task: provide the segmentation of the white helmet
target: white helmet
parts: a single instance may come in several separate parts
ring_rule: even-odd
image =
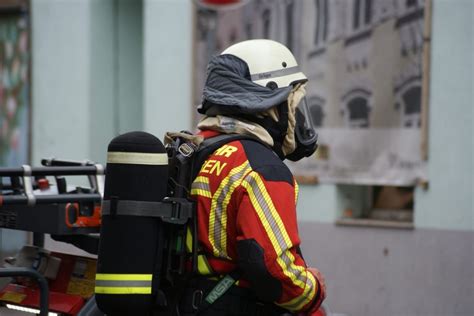
[[[299,82],[307,81],[307,77],[301,72],[295,58],[289,49],[285,46],[275,41],[266,39],[256,39],[254,40],[249,40],[238,43],[231,46],[222,52],[222,55],[227,54],[233,55],[241,59],[247,63],[251,76],[251,80],[255,83],[265,87],[267,86],[273,89],[278,88],[286,87]]]

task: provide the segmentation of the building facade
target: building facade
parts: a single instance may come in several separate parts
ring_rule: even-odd
[[[428,189],[417,187],[415,191],[414,230],[339,226],[335,224],[343,211],[354,202],[358,188],[329,184],[301,186],[298,209],[302,247],[307,261],[321,269],[328,282],[328,303],[333,312],[354,316],[387,315],[420,316],[445,315],[467,316],[474,314],[474,283],[473,136],[472,87],[474,6],[471,0],[446,1],[433,0],[429,133]],[[116,134],[132,130],[145,130],[161,138],[165,131],[193,129],[192,107],[197,103],[193,87],[194,73],[202,71],[205,60],[193,65],[193,36],[200,18],[195,16],[192,1],[145,0],[141,1],[111,0],[79,0],[67,1],[44,0],[31,2],[32,26],[32,161],[35,165],[41,157],[88,158],[104,163],[108,141]],[[308,70],[313,93],[309,96],[316,124],[331,126],[375,126],[382,124],[412,128],[419,124],[419,109],[413,106],[420,93],[419,72],[400,67],[397,75],[374,85],[370,74],[371,64],[382,62],[387,54],[397,55],[409,69],[416,62],[422,40],[417,9],[413,9],[416,0],[379,1],[314,0],[301,5],[299,1],[281,1],[275,14],[268,10],[268,1],[254,1],[258,9],[249,13],[260,17],[259,22],[236,34],[235,39],[266,34],[271,23],[288,20],[287,12],[318,16],[317,24],[303,27],[301,34],[312,39],[311,44],[294,53],[300,58],[307,57],[302,65]],[[300,39],[287,36],[292,25],[279,25],[280,40],[290,46]],[[376,101],[380,92],[393,94],[393,101],[379,110]],[[348,25],[336,25],[334,17],[352,12]],[[387,38],[384,34],[394,27],[401,30],[399,38]],[[229,26],[246,19],[246,15],[234,17],[229,13]],[[2,253],[5,253],[9,232],[2,229]],[[345,86],[338,82],[339,76],[358,77]],[[337,71],[328,71],[323,65],[333,64]],[[370,35],[365,34],[367,25],[372,25]],[[324,91],[344,91],[340,94],[319,92]],[[390,111],[390,122],[383,116]],[[48,247],[56,248],[57,244],[49,242]],[[331,62],[321,62],[333,55]],[[228,44],[223,39],[219,47]]]

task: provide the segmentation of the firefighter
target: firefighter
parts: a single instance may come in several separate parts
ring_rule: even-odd
[[[325,286],[323,278],[317,269],[307,267],[300,251],[296,215],[296,204],[298,193],[298,186],[288,167],[283,163],[284,158],[294,161],[311,155],[317,149],[317,138],[304,97],[307,78],[301,71],[292,53],[282,44],[269,40],[249,40],[235,44],[210,61],[201,104],[197,111],[205,116],[198,125],[201,134],[205,139],[224,134],[234,134],[247,135],[248,139],[235,140],[225,144],[212,153],[202,165],[191,187],[191,194],[197,200],[198,238],[202,254],[199,269],[201,276],[191,282],[180,304],[180,315],[229,315],[248,316],[281,315],[287,313],[298,315],[315,315],[325,296]],[[230,276],[238,281],[228,289],[221,290],[224,284],[218,280]]]

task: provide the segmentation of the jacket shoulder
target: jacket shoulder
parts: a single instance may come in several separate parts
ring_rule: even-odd
[[[290,170],[276,154],[268,147],[256,141],[250,140],[240,140],[250,165],[254,171],[258,172],[266,181],[283,181],[288,183],[293,186],[293,176]]]

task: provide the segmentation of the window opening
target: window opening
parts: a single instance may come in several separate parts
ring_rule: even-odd
[[[294,5],[293,1],[289,1],[286,7],[286,16],[287,26],[286,24],[287,29],[286,38],[286,45],[290,51],[293,51],[292,42],[293,44],[293,37],[292,39],[293,33],[293,23]]]
[[[328,26],[328,5],[327,0],[315,0],[316,17],[315,22],[315,33],[314,42],[317,47],[327,40]]]
[[[353,15],[353,29],[356,30],[359,28],[359,20],[360,4],[360,0],[355,0]]]
[[[271,14],[269,9],[265,9],[262,14],[263,26],[263,34],[264,38],[269,38],[270,34],[270,26]]]
[[[369,127],[369,116],[370,110],[367,99],[360,97],[356,97],[349,101],[347,106],[348,108],[350,125],[353,127]]]
[[[343,209],[341,218],[335,223],[339,225],[383,227],[410,229],[413,228],[414,215],[414,187],[405,187],[382,185],[369,186],[357,185],[339,185],[338,188],[345,202],[345,208]]]
[[[309,108],[311,115],[312,120],[315,127],[321,127],[323,124],[324,116],[325,116],[323,108],[324,102],[325,104],[324,100],[318,97],[312,97],[309,101]]]

